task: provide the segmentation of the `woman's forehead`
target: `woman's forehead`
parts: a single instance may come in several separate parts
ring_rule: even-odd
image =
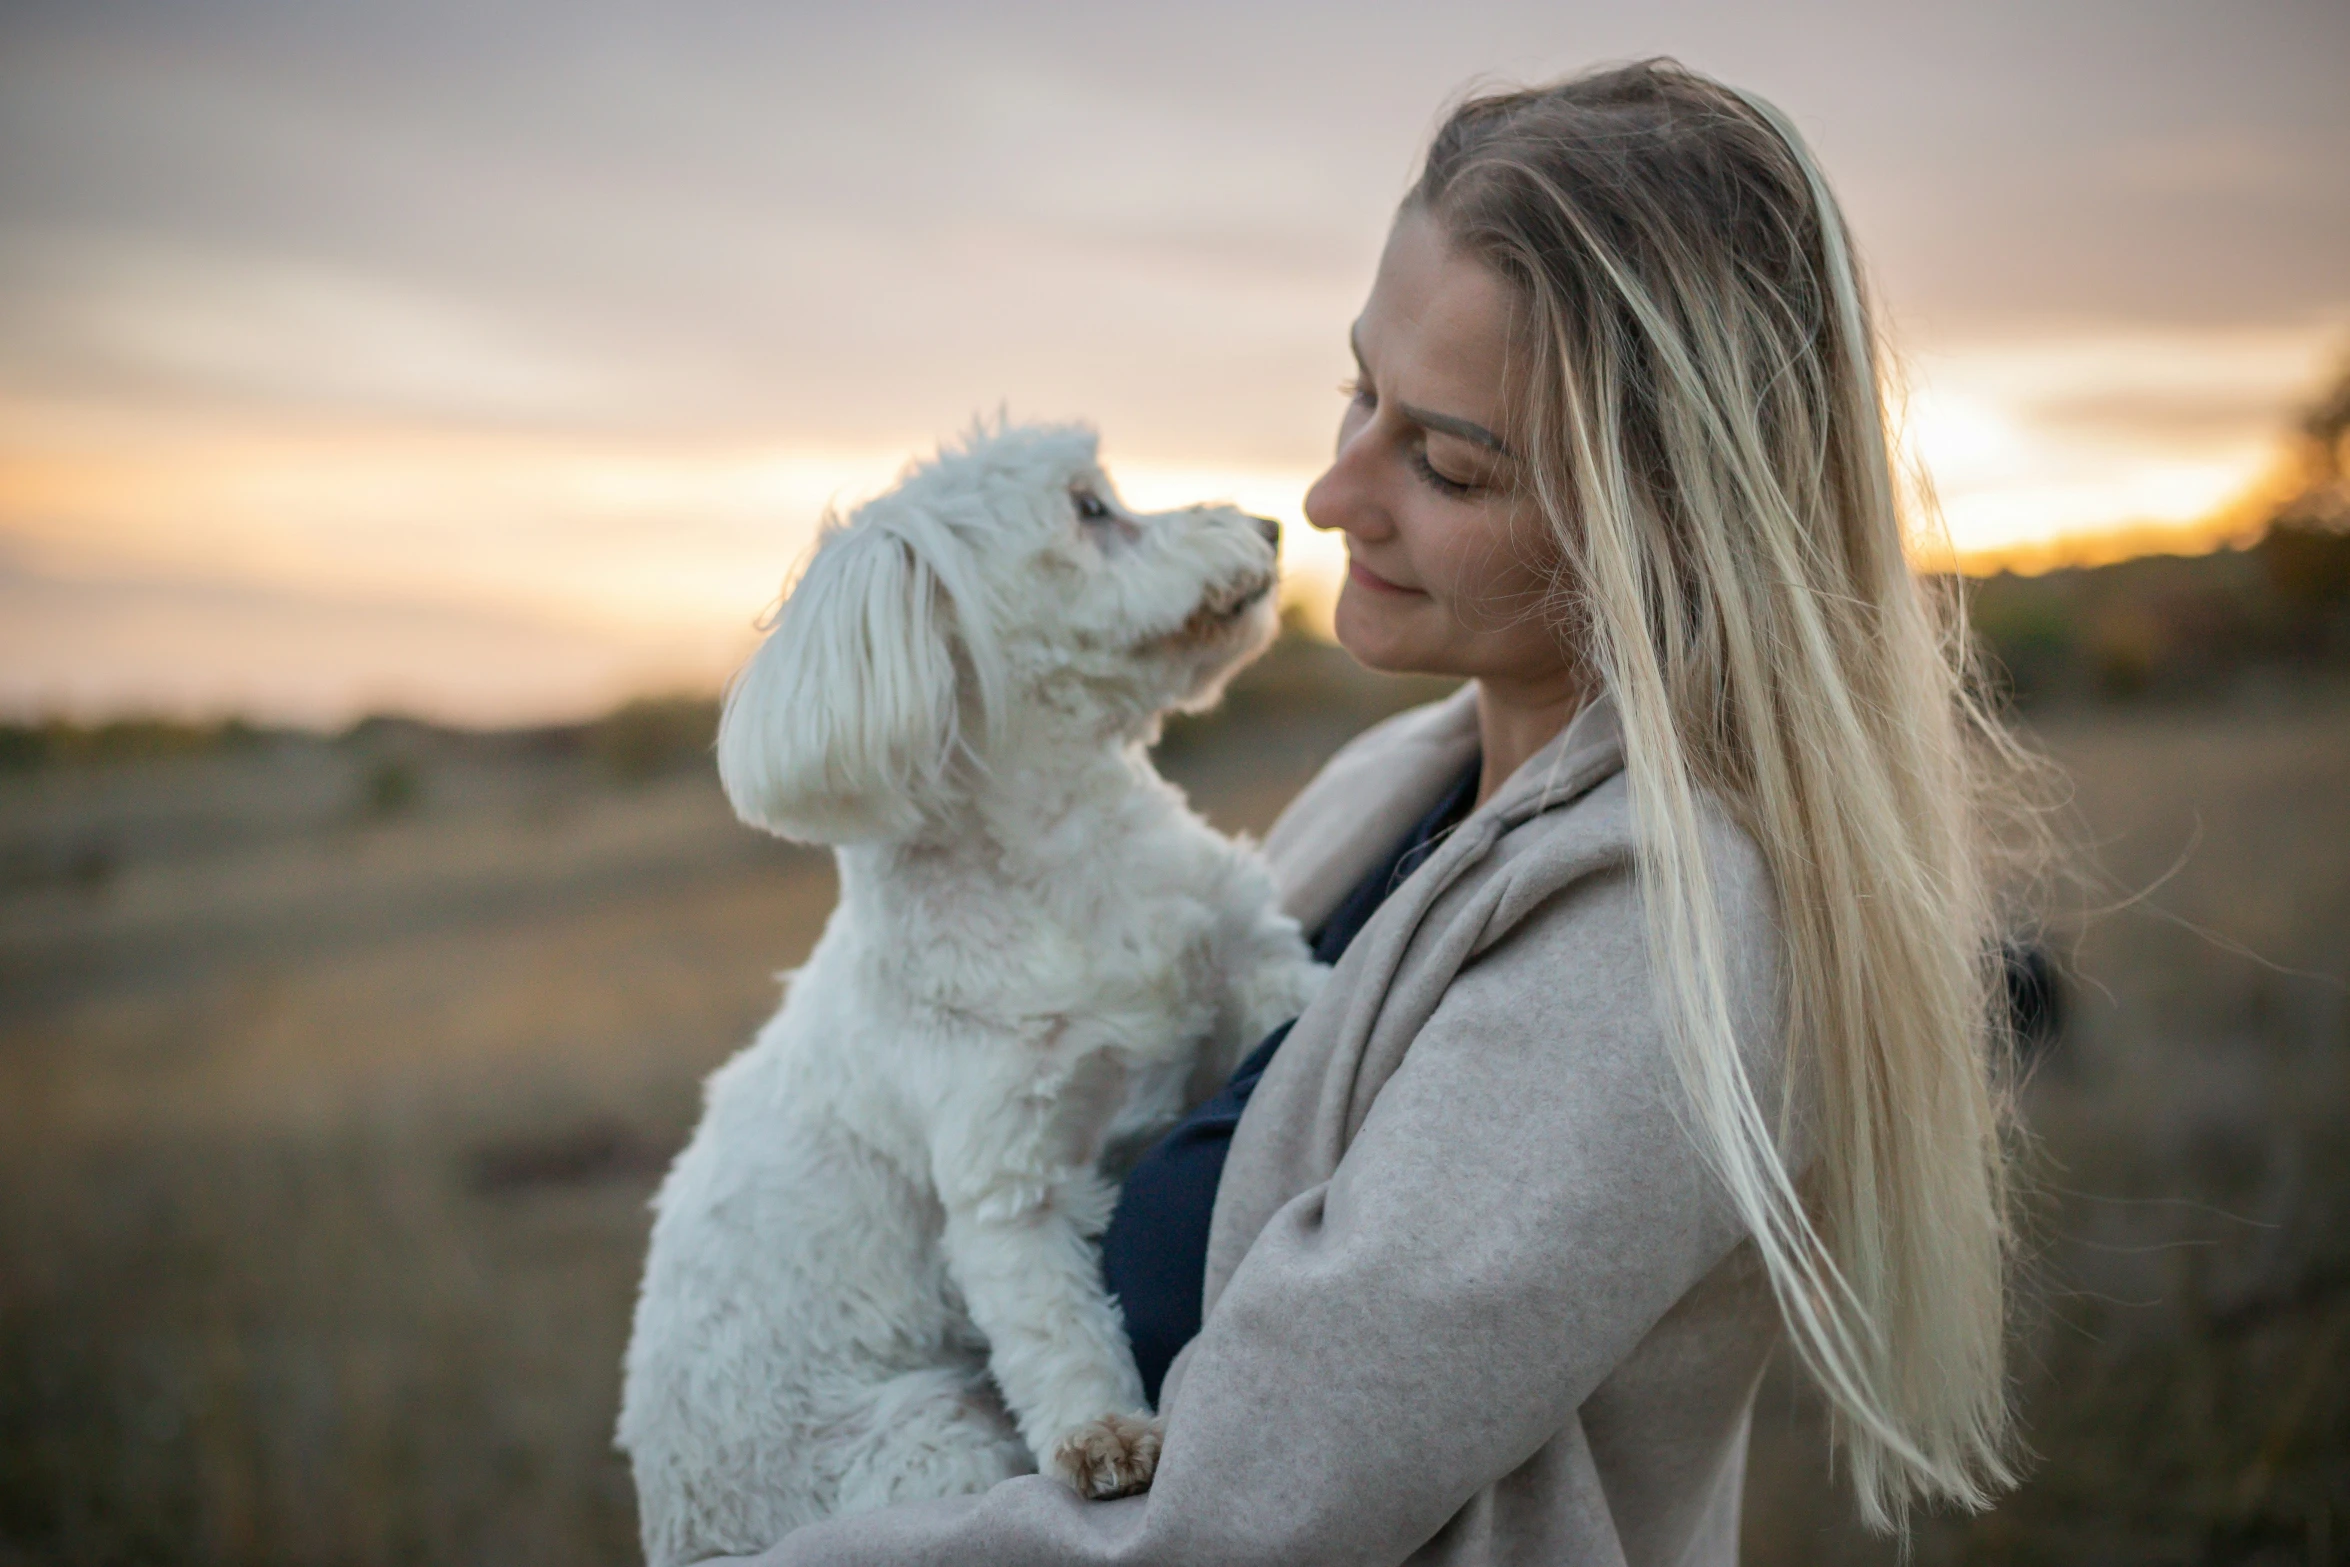
[[[1379,392],[1494,428],[1508,365],[1514,298],[1505,279],[1453,247],[1434,220],[1412,209],[1399,216],[1384,251],[1368,300],[1352,331],[1355,350],[1379,379]]]

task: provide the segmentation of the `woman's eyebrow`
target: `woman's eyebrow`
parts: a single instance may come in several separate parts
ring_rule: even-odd
[[[1394,406],[1408,418],[1424,427],[1469,441],[1502,456],[1509,456],[1507,448],[1498,436],[1484,427],[1471,421],[1422,409],[1399,402]]]
[[[1398,401],[1394,405],[1406,418],[1429,429],[1463,439],[1505,457],[1510,456],[1507,446],[1494,432],[1470,420],[1423,409]],[[1356,328],[1349,326],[1348,341],[1359,371],[1367,374],[1367,367],[1360,346]]]

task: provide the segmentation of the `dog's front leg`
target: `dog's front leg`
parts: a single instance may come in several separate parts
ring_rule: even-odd
[[[1116,1307],[1103,1286],[1097,1242],[1116,1193],[1093,1169],[1101,1131],[1123,1075],[1104,1061],[1066,1075],[1056,1091],[995,1092],[956,1097],[933,1147],[934,1170],[946,1212],[944,1243],[948,1265],[971,1317],[990,1344],[990,1370],[1023,1437],[1044,1468],[1091,1496],[1119,1495],[1146,1487],[1157,1457],[1157,1435]]]
[[[1268,906],[1254,913],[1228,950],[1222,969],[1229,987],[1229,1010],[1241,1021],[1239,1050],[1246,1052],[1273,1028],[1300,1015],[1321,990],[1330,969],[1314,961],[1293,919]]]

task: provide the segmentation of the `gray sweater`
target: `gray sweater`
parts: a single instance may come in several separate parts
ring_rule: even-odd
[[[1308,1567],[1312,1564],[1729,1564],[1733,1561],[1751,1399],[1778,1327],[1766,1278],[1686,1130],[1650,987],[1619,724],[1601,701],[1522,767],[1380,907],[1275,1057],[1237,1130],[1215,1205],[1201,1332],[1168,1372],[1165,1452],[1148,1495],[1090,1504],[1047,1477],[1016,1479],[979,1496],[836,1520],[798,1531],[756,1561],[765,1564]],[[1468,690],[1372,729],[1336,757],[1276,824],[1265,845],[1287,906],[1310,928],[1464,768],[1478,743]],[[1779,1083],[1776,913],[1754,845],[1719,816],[1709,822],[1742,1044],[1766,1105]]]

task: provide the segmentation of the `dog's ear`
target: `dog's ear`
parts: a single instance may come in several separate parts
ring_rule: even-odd
[[[901,532],[869,523],[828,529],[768,636],[728,690],[718,740],[719,769],[726,794],[742,820],[791,839],[834,844],[899,838],[916,828],[956,745],[957,660],[949,639],[947,594],[938,574]]]

